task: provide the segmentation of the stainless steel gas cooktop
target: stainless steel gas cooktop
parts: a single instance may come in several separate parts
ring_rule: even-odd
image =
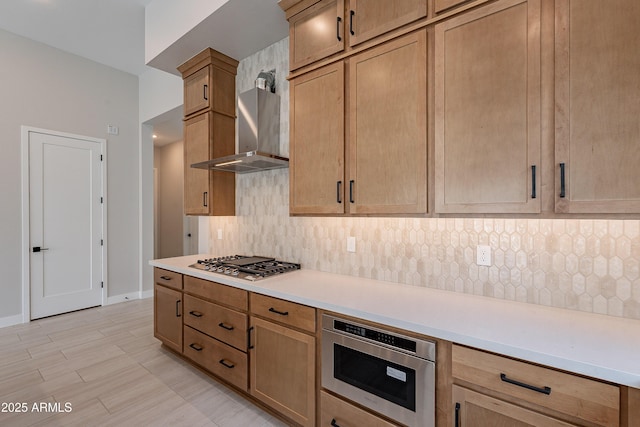
[[[233,256],[218,257],[199,260],[194,264],[190,265],[190,267],[198,269],[227,275],[253,281],[272,276],[300,269],[300,264],[280,261],[268,257],[254,256],[232,255]]]

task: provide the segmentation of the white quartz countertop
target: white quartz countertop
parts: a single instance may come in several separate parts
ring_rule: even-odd
[[[210,254],[151,260],[153,266],[263,294],[407,330],[437,338],[624,385],[640,388],[640,321],[465,294],[303,269],[253,282],[216,273],[207,272],[188,267],[199,259],[210,258]]]

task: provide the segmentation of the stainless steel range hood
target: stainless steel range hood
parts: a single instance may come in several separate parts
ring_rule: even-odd
[[[280,111],[280,96],[274,93],[256,87],[239,95],[238,100],[238,154],[223,157],[190,165],[194,168],[217,170],[238,173],[247,173],[280,168],[287,168],[289,164],[289,159],[279,155]]]

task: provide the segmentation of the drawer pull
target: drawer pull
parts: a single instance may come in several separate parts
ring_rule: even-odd
[[[233,326],[229,326],[225,324],[223,323],[225,322],[220,322],[218,326],[226,330],[230,331],[234,330],[234,328]]]
[[[196,311],[193,310],[188,313],[193,316],[198,318],[203,317],[203,313]]]
[[[288,311],[284,312],[276,310],[275,308],[271,307],[268,311],[279,315],[286,316],[289,314]]]
[[[203,350],[203,347],[198,344],[194,343],[193,343],[188,346],[198,352]]]
[[[164,276],[160,276],[160,278],[164,280],[169,281],[172,279],[170,276],[162,275]]]
[[[235,365],[229,362],[224,359],[222,359],[218,362],[227,368],[231,369],[235,367]]]
[[[506,374],[500,373],[500,379],[505,382],[518,386],[534,391],[544,394],[549,395],[551,392],[551,388],[546,386],[541,388],[515,380],[508,378]]]
[[[330,425],[333,427],[340,427],[339,424],[338,425],[335,419],[332,419]]]

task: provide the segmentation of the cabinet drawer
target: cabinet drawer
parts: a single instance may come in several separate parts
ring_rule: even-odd
[[[251,305],[251,312],[256,315],[290,326],[314,333],[316,329],[316,314],[314,308],[287,301],[258,294],[251,293],[250,297]]]
[[[240,289],[210,281],[189,276],[185,276],[184,285],[184,290],[194,295],[245,311],[248,309],[248,292]]]
[[[154,268],[154,279],[155,283],[163,285],[172,288],[180,290],[183,288],[183,278],[182,274],[158,268]]]
[[[226,381],[245,391],[248,389],[248,362],[246,354],[197,331],[188,326],[184,326],[184,349],[183,354],[196,363]]]
[[[241,350],[245,351],[247,346],[247,340],[246,336],[247,326],[247,315],[228,308],[187,295],[184,295],[184,323],[202,332]]]
[[[455,383],[465,382],[468,387],[474,385],[523,400],[577,418],[600,425],[613,426],[619,425],[619,388],[615,386],[516,360],[460,346],[454,344],[452,352],[452,372]],[[535,390],[526,387],[533,386]]]
[[[388,422],[378,417],[348,403],[323,391],[321,393],[321,418],[320,427],[330,427],[336,424],[342,427],[356,427],[360,426],[379,427],[396,427],[396,425]]]

